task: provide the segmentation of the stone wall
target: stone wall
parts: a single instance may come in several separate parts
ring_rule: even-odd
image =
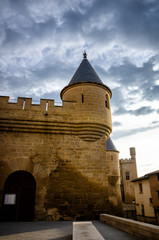
[[[32,104],[32,99],[22,98],[18,98],[17,103],[9,103],[9,97],[0,97],[0,146],[0,173],[0,199],[2,199],[4,184],[8,176],[15,171],[23,170],[29,172],[34,176],[36,183],[35,216],[35,220],[56,220],[87,219],[94,219],[98,217],[101,212],[113,213],[118,215],[122,214],[119,184],[119,175],[118,171],[112,172],[111,168],[118,169],[117,162],[117,158],[112,162],[107,154],[105,143],[111,131],[111,113],[110,108],[106,108],[105,103],[105,98],[106,90],[99,85],[86,84],[85,88],[78,88],[74,87],[76,95],[72,92],[77,97],[69,99],[66,92],[63,96],[63,105],[60,107],[54,106],[54,101],[42,99],[39,105]],[[81,103],[81,93],[84,93],[84,103]],[[97,94],[97,98],[92,98],[95,91]]]
[[[35,219],[40,220],[58,220],[62,219],[66,220],[75,219],[92,219],[97,217],[102,212],[112,212],[120,214],[121,210],[119,207],[120,205],[117,196],[117,191],[116,187],[119,181],[118,176],[111,176],[108,174],[109,170],[109,164],[106,155],[104,139],[92,143],[88,142],[87,143],[74,136],[67,136],[63,135],[59,136],[30,133],[6,133],[2,132],[0,138],[2,147],[0,151],[1,159],[1,165],[0,170],[2,174],[0,178],[0,186],[1,196],[2,198],[3,186],[5,181],[9,174],[18,170],[24,170],[30,172],[34,177],[36,181],[36,190]]]
[[[108,181],[110,186],[109,189],[109,200],[111,204],[112,210],[113,212],[114,206],[118,205],[120,210],[122,208],[121,203],[121,198],[120,183],[119,174],[120,176],[119,163],[119,152],[117,151],[111,151],[107,150],[106,153],[106,157],[108,168]]]

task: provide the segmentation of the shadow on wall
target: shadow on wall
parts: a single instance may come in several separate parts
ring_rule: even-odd
[[[115,207],[110,204],[108,198],[108,189],[100,183],[96,183],[89,180],[79,172],[70,164],[63,162],[60,159],[57,169],[51,172],[49,178],[48,186],[47,187],[48,189],[46,197],[47,200],[44,206],[47,213],[47,220],[86,220],[99,219],[99,214],[102,212],[113,213],[117,215],[121,215],[120,207],[115,206]]]

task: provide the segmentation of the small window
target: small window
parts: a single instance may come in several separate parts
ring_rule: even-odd
[[[143,217],[145,215],[144,210],[144,206],[145,205],[141,204],[141,213]]]
[[[109,109],[110,109],[109,103],[109,99],[107,94],[106,96],[105,103],[105,107]]]
[[[157,174],[157,178],[159,182],[159,174]]]
[[[125,174],[126,180],[130,180],[130,176],[129,172],[125,172]]]
[[[152,198],[149,198],[149,202],[151,206],[152,204]]]
[[[113,156],[111,154],[111,160],[113,160]]]
[[[105,102],[105,107],[108,108],[108,103],[106,99]]]
[[[82,103],[84,103],[84,95],[82,93]]]
[[[157,191],[158,197],[158,201],[159,199],[159,191]]]
[[[139,193],[143,193],[142,183],[139,183]]]
[[[23,102],[23,111],[25,108],[25,99]]]
[[[46,113],[48,110],[48,100],[46,103]]]

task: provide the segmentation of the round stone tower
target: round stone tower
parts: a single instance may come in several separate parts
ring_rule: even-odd
[[[106,142],[112,130],[111,114],[110,99],[112,94],[111,91],[101,80],[87,59],[86,53],[84,53],[84,58],[68,85],[61,91],[61,98],[63,102],[63,110],[65,114],[66,124],[67,126],[67,120],[71,122],[68,132],[68,136],[63,136],[62,155],[58,151],[58,156],[69,164],[69,170],[71,165],[72,173],[69,172],[69,178],[72,174],[72,182],[78,186],[70,193],[75,195],[75,200],[74,205],[71,206],[73,214],[75,211],[75,219],[94,219],[98,218],[100,213],[107,213],[120,215],[122,211],[121,208],[121,199],[119,182],[118,155],[117,151],[109,151],[108,146],[106,147]],[[80,206],[78,205],[78,201],[80,202]]]
[[[104,135],[108,138],[112,130],[111,111],[110,103],[110,99],[112,95],[110,88],[103,84],[103,83],[87,59],[87,55],[88,54],[84,53],[84,58],[74,75],[69,83],[61,92],[61,98],[64,102],[71,101],[75,101],[77,104],[77,109],[78,111],[74,113],[75,121],[79,123],[83,123],[83,133],[80,137],[85,141],[96,141]]]
[[[120,184],[120,180],[119,175],[120,177],[119,159],[119,152],[116,148],[113,142],[110,137],[109,137],[106,142],[106,153],[107,151],[106,157],[109,170],[108,176],[109,188],[109,201],[113,206],[117,205],[121,207],[118,208],[121,209],[122,208],[121,203],[121,197]],[[116,186],[115,188],[113,187]]]

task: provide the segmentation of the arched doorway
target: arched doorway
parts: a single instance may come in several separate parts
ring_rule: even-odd
[[[4,188],[3,200],[2,205],[2,220],[5,221],[33,221],[34,219],[35,194],[36,184],[34,177],[29,173],[25,171],[16,171],[8,176],[5,183]]]

